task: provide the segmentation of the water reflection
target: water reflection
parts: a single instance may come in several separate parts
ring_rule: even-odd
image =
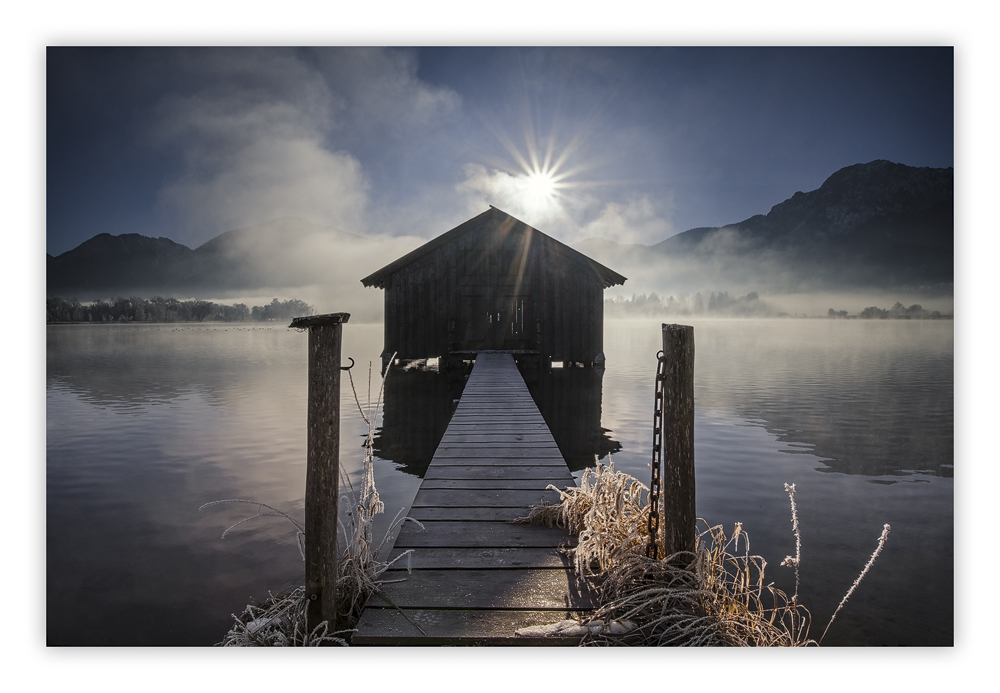
[[[247,378],[273,379],[287,376],[290,369],[297,373],[304,364],[304,353],[299,340],[289,339],[289,331],[279,326],[256,327],[205,325],[127,325],[115,326],[68,325],[48,327],[47,332],[47,387],[63,387],[91,404],[113,408],[121,412],[141,412],[146,405],[164,405],[189,395],[196,395],[209,404],[223,406],[232,395],[264,385],[247,383]]]
[[[696,415],[717,415],[761,427],[779,442],[781,454],[816,459],[815,471],[864,477],[889,483],[927,474],[944,478],[954,477],[954,389],[953,334],[952,323],[921,321],[758,320],[730,321],[694,321],[696,342],[695,375]],[[604,405],[604,421],[622,441],[642,441],[639,449],[627,444],[615,462],[645,472],[649,459],[648,446],[656,352],[661,348],[659,324],[652,321],[611,321],[605,338],[610,382]],[[711,440],[696,440],[696,454]]]
[[[621,450],[621,444],[607,435],[612,431],[601,426],[602,403],[603,369],[581,368],[563,368],[547,370],[524,370],[525,379],[534,400],[554,437],[559,448],[571,471],[578,471],[594,466],[596,458],[604,458]]]
[[[709,323],[697,331],[696,395],[699,409],[728,411],[762,426],[785,445],[784,453],[808,452],[824,460],[818,471],[894,479],[919,474],[953,477],[953,357],[951,324],[938,322],[844,321],[745,321],[737,329]]]
[[[379,458],[392,461],[399,470],[422,478],[451,419],[471,369],[470,364],[456,364],[441,370],[414,363],[405,368],[393,368],[385,382],[383,425],[378,429],[375,439],[375,453]],[[594,465],[596,459],[621,450],[621,444],[608,436],[609,430],[601,426],[603,370],[581,368],[545,370],[522,365],[521,371],[530,392],[571,471],[578,471]]]
[[[406,368],[393,367],[385,379],[383,414],[383,425],[375,432],[374,451],[379,458],[392,461],[400,471],[422,478],[446,429],[460,397],[470,368],[458,368],[439,371],[422,364],[414,364]]]

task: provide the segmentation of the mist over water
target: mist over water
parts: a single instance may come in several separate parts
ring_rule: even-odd
[[[209,645],[219,641],[244,604],[302,582],[302,565],[291,526],[277,519],[254,520],[221,539],[223,530],[253,512],[237,505],[197,510],[212,499],[243,498],[263,501],[301,519],[305,472],[307,336],[281,326],[237,325],[49,326],[47,334],[47,635],[50,645]],[[893,525],[886,549],[830,630],[825,645],[943,645],[953,640],[953,323],[949,321],[719,320],[677,319],[695,326],[697,514],[714,523],[744,522],[753,550],[768,559],[768,579],[790,592],[793,573],[777,564],[795,549],[783,483],[795,483],[803,536],[802,600],[814,615],[816,636],[872,551],[883,522]],[[575,461],[611,450],[616,466],[648,484],[655,357],[659,347],[659,321],[605,321],[605,373],[572,369],[528,382],[565,455]],[[420,482],[419,475],[462,387],[433,374],[393,372],[400,379],[388,388],[385,424],[378,430],[376,480],[386,511],[375,533],[380,538],[394,513],[409,506]],[[365,403],[369,361],[374,361],[373,388],[377,393],[382,326],[345,324],[343,354],[357,362],[351,374]],[[342,466],[356,480],[367,426],[360,420],[346,373],[342,385]]]

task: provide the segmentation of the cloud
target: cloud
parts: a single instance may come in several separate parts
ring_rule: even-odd
[[[381,176],[423,155],[429,135],[440,132],[460,109],[461,101],[453,91],[428,85],[417,78],[415,54],[391,49],[345,48],[319,51],[272,49],[189,50],[173,54],[176,69],[188,79],[177,80],[182,86],[165,95],[158,104],[155,143],[178,156],[181,169],[160,188],[159,202],[177,220],[179,240],[196,244],[228,230],[255,225],[280,216],[293,216],[358,234],[385,227],[385,202],[372,215],[372,175]]]
[[[605,205],[596,219],[586,224],[582,231],[582,236],[605,238],[620,243],[632,244],[636,243],[651,244],[658,242],[675,233],[672,224],[659,215],[652,200],[646,195],[633,197],[623,202],[610,202]]]
[[[315,137],[283,137],[266,134],[239,150],[224,167],[201,166],[181,179],[166,186],[161,192],[161,200],[179,211],[192,231],[205,234],[203,240],[230,229],[246,227],[260,221],[288,215],[295,215],[340,229],[360,230],[364,228],[364,217],[367,204],[367,185],[358,160],[346,153],[325,151]]]
[[[324,50],[316,54],[319,68],[329,87],[344,100],[345,108],[342,115],[356,136],[375,136],[384,141],[385,137],[398,138],[441,125],[456,116],[461,110],[461,98],[454,90],[427,84],[417,77],[417,53],[407,50],[358,47]]]
[[[160,190],[160,202],[177,217],[185,241],[205,241],[219,233],[285,215],[295,215],[338,228],[354,230],[363,228],[368,186],[358,159],[345,151],[330,151],[324,133],[332,126],[336,100],[319,74],[292,51],[233,50],[207,53],[199,51],[179,54],[179,67],[191,73],[195,88],[165,96],[159,105],[156,135],[161,146],[177,148],[183,169]]]

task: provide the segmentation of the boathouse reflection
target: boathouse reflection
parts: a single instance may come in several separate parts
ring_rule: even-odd
[[[559,368],[522,371],[529,390],[571,471],[578,471],[595,465],[595,457],[604,459],[608,454],[621,451],[621,444],[609,437],[610,430],[601,427],[603,368]]]
[[[382,424],[375,434],[374,451],[379,458],[392,461],[399,470],[422,478],[451,419],[471,369],[471,362],[452,364],[446,369],[429,368],[424,361],[391,368],[385,383]],[[603,458],[621,449],[620,443],[609,438],[610,431],[601,427],[602,382],[604,370],[591,368],[539,369],[528,364],[520,367],[529,390],[571,471],[578,471],[595,464],[595,457]]]

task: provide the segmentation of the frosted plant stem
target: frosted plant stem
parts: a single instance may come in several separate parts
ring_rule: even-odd
[[[881,552],[883,548],[890,530],[890,524],[885,524],[882,532],[878,540],[878,545],[869,560],[836,609],[833,614],[818,642],[821,643],[827,632],[840,610],[848,600],[867,573]]]
[[[781,564],[783,566],[793,566],[795,571],[795,589],[791,600],[793,604],[797,602],[799,586],[799,570],[801,555],[801,542],[799,522],[797,515],[797,510],[794,495],[796,491],[795,484],[789,484],[785,483],[784,487],[789,496],[791,509],[791,520],[796,543],[796,553],[793,559],[790,555],[784,559]]]

